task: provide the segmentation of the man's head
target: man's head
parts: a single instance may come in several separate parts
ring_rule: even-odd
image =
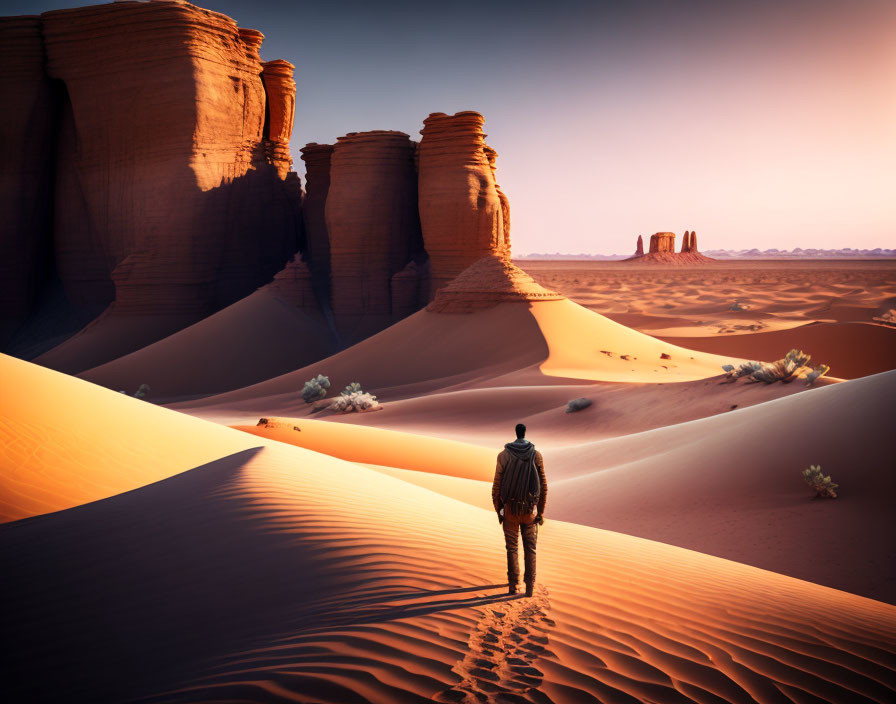
[[[515,430],[517,439],[521,439],[525,438],[526,428],[525,424],[520,423],[516,425]]]

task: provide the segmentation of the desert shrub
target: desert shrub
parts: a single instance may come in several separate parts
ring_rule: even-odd
[[[350,395],[354,393],[364,393],[359,382],[351,382],[339,395],[346,396]]]
[[[311,403],[326,397],[330,384],[329,378],[319,373],[317,376],[305,382],[301,394],[305,403]]]
[[[347,394],[342,394],[337,398],[333,400],[329,407],[331,410],[343,413],[369,411],[380,407],[376,397],[368,393],[357,391]]]
[[[257,423],[257,426],[268,426],[270,422],[269,419],[265,417],[261,417]]]
[[[135,398],[140,399],[146,398],[150,392],[150,386],[144,383],[140,385],[134,395]]]
[[[820,364],[813,369],[806,375],[805,380],[807,386],[811,385],[819,378],[827,373],[830,369],[828,365]]]
[[[741,364],[736,368],[730,364],[722,365],[722,368],[726,373],[729,378],[737,379],[738,378],[751,375],[762,367],[761,363],[757,362],[746,362]]]
[[[722,366],[728,377],[735,379],[746,376],[756,382],[773,383],[777,381],[787,383],[801,375],[805,376],[807,385],[811,385],[815,380],[829,371],[829,367],[823,364],[813,367],[809,365],[811,356],[801,350],[791,349],[784,358],[771,363],[749,362],[743,363],[736,369],[730,364]]]
[[[837,498],[836,489],[840,486],[831,480],[831,476],[825,476],[822,472],[820,465],[812,465],[807,469],[802,472],[804,479],[815,491],[818,497]]]
[[[569,401],[566,408],[566,413],[570,413],[582,410],[592,405],[593,402],[589,399],[584,397],[582,398],[574,399]]]

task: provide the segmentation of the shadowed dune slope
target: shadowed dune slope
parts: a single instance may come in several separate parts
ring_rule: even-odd
[[[893,471],[890,409],[896,394],[896,372],[889,372],[816,389],[725,414],[628,436],[556,449],[544,458],[554,479],[551,489],[551,513],[566,520],[641,536],[736,560],[890,602],[896,602],[896,548],[889,537],[894,519],[893,497],[896,492],[896,475]],[[837,500],[812,499],[813,492],[802,480],[801,470],[816,463],[841,486]]]
[[[277,442],[262,447],[235,452],[193,470],[109,499],[0,526],[0,561],[11,568],[0,585],[4,608],[0,632],[6,647],[4,692],[19,701],[210,701],[397,702],[485,700],[498,694],[517,702],[604,701],[666,702],[891,701],[896,683],[896,607],[681,549],[580,526],[550,521],[541,531],[538,586],[533,600],[503,596],[503,539],[492,514],[365,468]],[[192,442],[217,445],[218,432],[251,437],[198,423]],[[130,443],[145,429],[133,426],[118,442]]]
[[[4,355],[0,357],[0,520],[8,521],[67,508],[131,490],[232,452],[253,446],[252,439],[131,397],[99,387],[85,381]],[[205,444],[194,442],[194,435],[201,427],[209,441]]]
[[[802,349],[811,354],[813,363],[826,363],[831,369],[830,374],[837,377],[851,379],[890,370],[896,368],[896,328],[865,322],[842,322],[838,323],[816,323],[783,330],[750,334],[707,337],[667,337],[661,338],[669,343],[716,354],[751,359],[772,360],[781,358],[792,348]]]
[[[80,377],[109,388],[134,390],[144,382],[151,387],[154,398],[218,393],[246,386],[281,374],[326,356],[332,351],[331,334],[321,316],[316,317],[282,300],[268,290],[262,289],[201,321],[155,343],[107,363],[80,373]]]

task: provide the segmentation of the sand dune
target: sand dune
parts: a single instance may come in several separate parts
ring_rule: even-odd
[[[43,366],[70,374],[76,374],[131,353],[170,335],[196,322],[198,316],[193,314],[177,315],[113,315],[107,310],[70,338],[32,360]]]
[[[79,505],[136,488],[252,445],[249,436],[240,438],[230,431],[21,360],[0,354],[0,387],[3,396],[0,405],[0,521],[8,521]],[[191,440],[201,426],[209,439],[205,446]]]
[[[623,436],[583,442],[589,426],[601,424],[601,403],[590,419],[561,436],[551,428],[574,420],[556,408],[550,417],[533,416],[527,434],[544,452],[550,487],[549,514],[555,518],[621,532],[697,550],[889,602],[896,602],[896,554],[889,536],[896,477],[888,469],[887,403],[896,392],[896,372],[804,392],[731,412]],[[283,419],[280,429],[245,428],[256,434],[346,459],[378,466],[381,471],[486,509],[496,453],[513,434],[509,422],[488,446],[488,428],[468,435],[479,440],[482,448],[425,436],[426,428],[416,428],[416,435],[341,423]],[[841,496],[835,501],[814,500],[799,472],[810,464],[819,464],[841,484]],[[698,396],[710,389],[724,393],[750,392],[758,386],[741,382],[684,390]],[[429,433],[454,426],[456,432],[478,425],[476,419],[462,424],[456,414],[430,424]],[[653,406],[663,411],[685,405],[687,396],[673,395],[663,399],[655,393]],[[455,403],[455,409],[472,406],[473,391]],[[637,408],[642,399],[626,396],[625,400]],[[585,419],[591,408],[572,416]],[[433,478],[430,473],[444,474],[446,481]],[[372,415],[381,420],[389,414],[385,411]]]
[[[896,686],[896,607],[694,552],[581,526],[549,521],[541,531],[538,586],[533,600],[503,596],[503,538],[492,514],[359,465],[175,415],[197,446],[219,454],[214,461],[149,486],[68,510],[0,526],[0,560],[11,567],[0,586],[5,608],[0,631],[7,646],[5,692],[16,700],[61,701],[428,701],[485,700],[498,694],[510,701],[660,701],[667,702],[890,701]],[[130,414],[114,395],[71,380],[73,401],[90,401],[97,417]],[[138,424],[120,427],[113,444],[133,447],[148,428]],[[69,446],[77,442],[77,429],[61,426],[55,442]],[[221,446],[226,435],[251,444],[243,450]],[[167,411],[144,404],[147,415],[168,419]],[[54,423],[45,408],[33,421]],[[39,370],[55,383],[61,377]]]
[[[322,317],[312,317],[308,313],[282,300],[267,289],[262,289],[211,316],[166,338],[102,365],[80,373],[80,377],[115,390],[126,389],[134,390],[144,382],[152,388],[153,398],[220,393],[268,379],[327,356],[334,350],[331,335]]]
[[[742,335],[729,335],[713,337],[665,337],[664,341],[681,346],[722,355],[729,355],[742,358],[769,360],[781,358],[792,348],[802,349],[811,354],[814,362],[824,363],[831,367],[830,374],[839,378],[852,379],[896,368],[896,328],[865,322],[845,322],[841,323],[817,323],[776,331]]]
[[[518,385],[521,373],[540,384],[567,383],[566,379],[639,382],[687,381],[715,376],[730,358],[686,350],[633,331],[567,300],[522,303],[513,301],[468,314],[451,314],[420,311],[384,331],[340,353],[293,372],[245,388],[193,402],[171,405],[179,410],[232,424],[234,413],[288,415],[307,412],[299,393],[304,381],[320,373],[329,376],[334,392],[355,381],[384,399],[419,396],[439,390],[478,383],[495,384],[495,379],[513,374]]]

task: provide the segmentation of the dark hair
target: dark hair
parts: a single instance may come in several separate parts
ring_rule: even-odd
[[[515,426],[515,430],[517,439],[521,439],[525,437],[526,429],[526,425],[520,423]]]

